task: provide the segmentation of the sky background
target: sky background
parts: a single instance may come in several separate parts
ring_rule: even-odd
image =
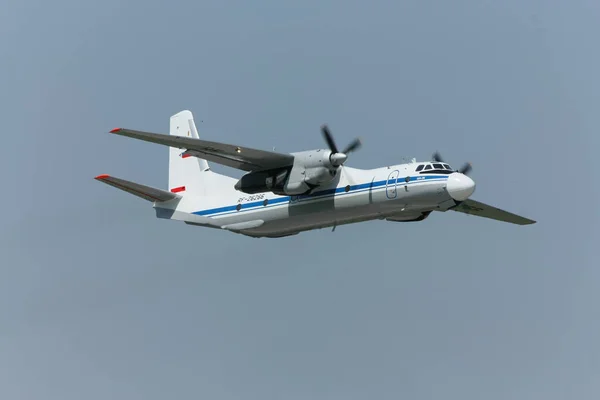
[[[359,399],[597,399],[600,395],[600,265],[593,251],[599,240],[598,189],[593,173],[600,140],[600,52],[600,4],[592,0],[552,1],[287,1],[10,1],[3,1],[0,16],[0,93],[2,185],[0,235],[0,398],[5,399]],[[419,224],[372,222],[310,232],[278,240],[258,239],[156,219],[151,204],[93,180],[101,172],[165,189],[167,182],[168,148],[107,134],[117,126],[168,133],[169,116],[185,108],[193,111],[202,138],[289,152],[325,146],[318,127],[327,122],[341,147],[358,135],[363,138],[363,149],[352,155],[347,165],[368,168],[402,162],[402,157],[426,160],[438,149],[454,167],[471,160],[477,188],[473,198],[537,220],[537,225],[522,227],[454,213],[436,213]],[[214,170],[239,176],[238,172],[213,164]]]

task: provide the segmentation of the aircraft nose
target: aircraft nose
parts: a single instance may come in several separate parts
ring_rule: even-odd
[[[475,190],[475,183],[472,179],[465,175],[461,173],[456,172],[449,175],[447,182],[446,188],[449,194],[454,200],[459,201],[463,201],[467,199],[472,195]]]

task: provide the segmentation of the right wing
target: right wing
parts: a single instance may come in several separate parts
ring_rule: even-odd
[[[247,171],[253,171],[292,166],[294,159],[294,155],[259,150],[250,148],[203,140],[195,138],[160,134],[126,129],[116,128],[111,131],[111,133],[132,138],[186,150],[181,156],[190,155],[231,167]]]
[[[464,201],[454,208],[452,210],[472,215],[520,225],[534,224],[536,221],[528,219],[506,211],[494,207],[474,200],[469,199]]]
[[[122,190],[146,200],[154,202],[162,202],[181,197],[180,195],[160,189],[155,188],[114,177],[104,174],[94,178],[99,181]]]

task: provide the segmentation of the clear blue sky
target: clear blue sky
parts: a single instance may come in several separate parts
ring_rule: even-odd
[[[598,191],[593,173],[600,140],[600,52],[600,7],[597,1],[299,1],[9,1],[4,1],[0,15],[0,95],[2,180],[0,242],[0,398],[80,400],[194,398],[217,399],[533,399],[598,398],[600,394],[600,267],[592,249],[599,239]],[[286,152],[324,146],[318,127],[327,121],[341,146],[359,135],[365,146],[350,158],[348,165],[365,168],[401,162],[402,156],[426,160],[437,149],[455,166],[471,160],[477,188],[474,198],[540,221],[534,226],[520,227],[453,213],[437,214],[418,224],[373,222],[314,232],[280,240],[261,240],[156,219],[150,204],[92,180],[95,175],[107,173],[157,187],[167,187],[167,148],[107,134],[116,125],[167,133],[169,116],[185,108],[194,111],[201,137]],[[217,171],[239,174],[215,165]]]

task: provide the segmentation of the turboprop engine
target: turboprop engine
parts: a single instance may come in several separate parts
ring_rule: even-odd
[[[252,194],[272,191],[275,193],[283,193],[285,184],[286,183],[292,168],[287,168],[285,169],[280,169],[261,171],[255,171],[245,174],[235,185],[235,189],[245,193]]]
[[[356,139],[347,146],[343,151],[339,152],[337,147],[327,126],[323,125],[321,130],[330,150],[322,149],[293,153],[294,157],[293,165],[289,167],[263,171],[253,171],[245,175],[236,183],[235,188],[243,192],[251,194],[271,191],[276,194],[285,195],[299,195],[307,193],[316,187],[327,183],[333,180],[348,157],[348,153],[357,150],[361,145],[360,139]]]

